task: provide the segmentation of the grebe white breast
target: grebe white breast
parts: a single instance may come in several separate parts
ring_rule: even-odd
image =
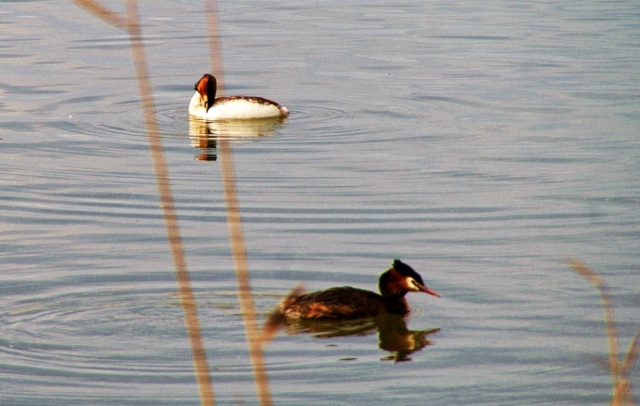
[[[217,82],[215,76],[206,73],[194,86],[196,91],[191,100],[189,106],[189,114],[198,118],[206,120],[229,120],[254,119],[280,117],[287,117],[290,111],[285,107],[273,101],[261,97],[249,96],[233,96],[216,98]]]

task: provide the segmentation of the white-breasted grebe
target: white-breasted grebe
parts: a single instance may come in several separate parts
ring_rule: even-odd
[[[217,81],[213,75],[205,74],[194,86],[196,91],[191,100],[189,106],[189,114],[198,118],[211,121],[214,120],[240,120],[282,117],[288,116],[289,110],[285,107],[273,101],[261,97],[249,96],[233,96],[216,98]]]

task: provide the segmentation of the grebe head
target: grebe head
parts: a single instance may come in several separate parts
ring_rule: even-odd
[[[414,271],[411,267],[397,259],[393,259],[391,268],[381,275],[379,281],[379,289],[382,296],[397,295],[403,296],[410,291],[427,293],[437,297],[441,297],[438,293],[431,289],[426,287],[420,275]]]
[[[202,78],[194,85],[194,89],[199,93],[203,102],[203,106],[205,107],[205,111],[208,111],[213,104],[215,100],[217,84],[216,78],[210,74],[204,74]]]

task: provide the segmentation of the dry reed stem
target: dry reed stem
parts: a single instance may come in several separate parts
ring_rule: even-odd
[[[637,358],[637,355],[640,350],[640,331],[635,336],[630,346],[625,359],[623,363],[622,370],[622,375],[628,375],[635,362]]]
[[[582,262],[575,260],[571,260],[570,264],[578,274],[590,280],[600,291],[607,332],[609,353],[609,366],[612,379],[612,397],[611,406],[633,406],[633,399],[631,393],[631,382],[623,376],[628,374],[635,361],[638,350],[640,337],[640,333],[637,334],[633,340],[623,364],[621,365],[619,358],[618,342],[614,314],[614,310],[609,289],[603,279]]]
[[[609,366],[612,379],[613,393],[620,384],[621,376],[621,368],[619,360],[619,355],[617,339],[617,333],[614,316],[614,311],[610,295],[609,289],[603,279],[583,263],[576,260],[572,260],[571,265],[578,274],[588,279],[597,287],[601,294],[601,299],[603,308],[608,339],[609,357]]]
[[[257,396],[261,405],[268,406],[272,404],[268,376],[266,369],[260,332],[258,328],[256,313],[251,290],[250,279],[242,228],[241,211],[239,204],[236,185],[232,151],[229,141],[222,139],[218,144],[221,166],[221,174],[227,210],[227,222],[233,259],[238,285],[238,297],[244,324],[246,338],[249,349],[249,354],[254,373]],[[224,95],[224,81],[221,44],[219,39],[216,4],[215,0],[205,0],[205,9],[209,41],[211,66],[214,73],[217,77],[217,92],[220,96]]]
[[[222,46],[219,38],[217,18],[217,9],[215,0],[205,0],[205,11],[208,31],[209,48],[210,64],[212,69],[211,73],[217,78],[217,97],[221,97],[224,96],[225,90],[225,85],[223,71],[222,50]]]
[[[77,4],[111,24],[119,28],[126,30],[130,37],[132,53],[141,102],[143,110],[148,141],[160,196],[160,201],[168,239],[176,273],[180,301],[183,312],[186,330],[190,341],[197,384],[202,405],[214,405],[213,389],[199,322],[185,257],[165,158],[159,129],[156,117],[155,108],[140,25],[136,0],[126,0],[126,21],[117,13],[111,11],[94,0],[74,0]]]
[[[254,372],[257,394],[261,405],[272,405],[268,377],[266,370],[254,304],[251,291],[250,280],[242,229],[240,211],[235,183],[235,177],[232,158],[232,151],[227,140],[221,140],[219,145],[221,161],[221,170],[224,188],[224,194],[227,205],[227,220],[233,259],[238,283],[238,297],[243,318],[247,343],[249,348],[249,353]]]
[[[261,335],[258,325],[251,287],[247,257],[242,229],[242,219],[240,212],[231,145],[228,140],[223,139],[218,142],[218,148],[220,152],[220,170],[224,191],[224,196],[227,206],[227,225],[229,229],[229,237],[238,286],[238,300],[244,324],[245,333],[255,380],[257,395],[261,405],[267,406],[272,404],[269,386],[269,378],[265,364]],[[222,46],[218,29],[218,15],[215,0],[205,0],[205,11],[209,36],[209,52],[212,72],[216,76],[218,84],[218,96],[224,96],[224,78],[222,64]]]
[[[125,17],[120,14],[109,9],[105,7],[97,1],[91,0],[73,0],[76,4],[92,14],[105,21],[111,25],[118,28],[126,29],[127,22]]]

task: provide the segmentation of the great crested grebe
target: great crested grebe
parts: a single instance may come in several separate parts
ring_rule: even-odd
[[[391,268],[380,275],[379,282],[380,294],[365,290],[349,287],[335,287],[320,291],[304,294],[294,294],[284,299],[278,306],[279,313],[286,318],[295,319],[326,319],[343,320],[373,317],[383,314],[392,314],[405,315],[410,312],[410,308],[404,296],[408,292],[423,292],[440,298],[440,294],[425,286],[421,276],[415,272],[412,268],[396,258],[392,263]]]
[[[189,106],[189,114],[198,118],[208,120],[229,120],[252,119],[286,117],[289,113],[288,109],[273,101],[261,97],[247,96],[239,96],[221,97],[216,99],[217,80],[212,74],[206,74],[193,86],[196,91],[191,100]]]

